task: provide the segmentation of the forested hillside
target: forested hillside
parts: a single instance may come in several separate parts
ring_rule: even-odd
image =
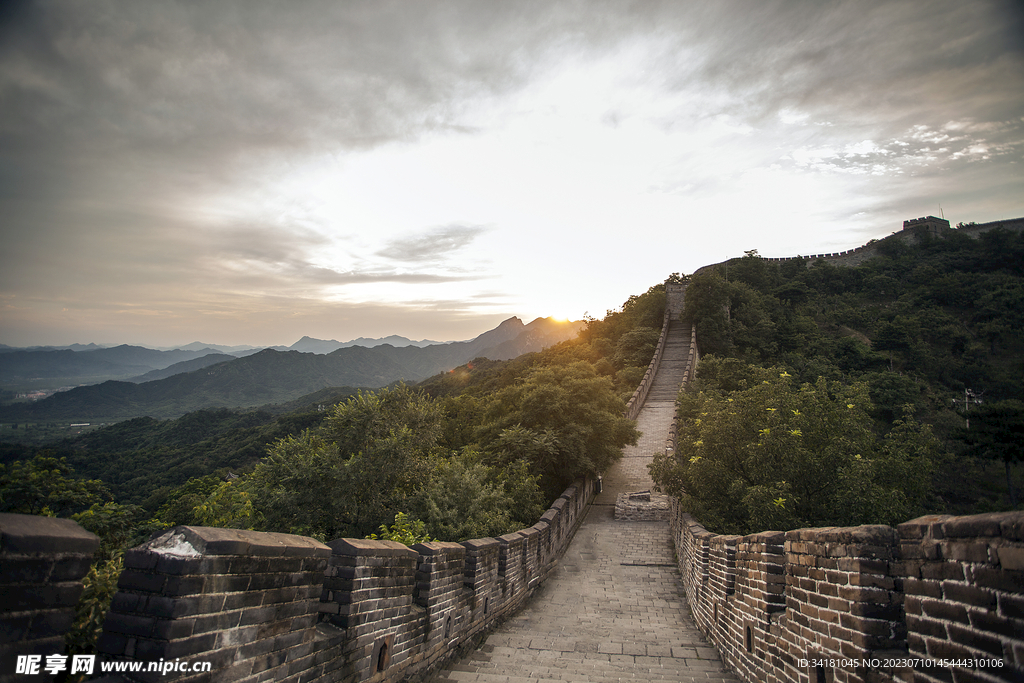
[[[680,398],[678,452],[656,460],[652,471],[662,487],[676,494],[710,529],[738,532],[820,525],[898,522],[925,511],[963,513],[1012,506],[1009,482],[1018,479],[1024,406],[1018,401],[1024,376],[1020,318],[1024,305],[1024,238],[995,230],[976,241],[958,234],[911,243],[891,238],[877,244],[878,257],[858,267],[840,268],[825,262],[767,262],[753,253],[690,277],[683,318],[694,325],[703,356],[696,381]],[[374,534],[408,543],[498,535],[530,524],[575,476],[603,472],[638,435],[622,412],[655,350],[664,314],[665,286],[659,284],[600,319],[589,319],[577,338],[505,362],[480,358],[415,385],[333,395],[328,390],[276,411],[201,410],[171,421],[137,418],[41,449],[7,445],[0,454],[0,511],[71,516],[104,538],[104,556],[94,569],[92,606],[110,598],[122,550],[154,530],[181,523],[306,534],[323,540]],[[73,637],[87,638],[102,610],[91,608]],[[964,396],[983,398],[964,413]]]
[[[539,318],[525,325],[515,316],[470,341],[424,346],[395,347],[385,344],[373,347],[346,346],[325,354],[267,349],[239,358],[211,362],[195,359],[176,373],[157,373],[139,384],[140,377],[73,388],[34,402],[0,405],[0,423],[68,421],[73,422],[111,422],[142,416],[172,418],[194,410],[214,408],[249,408],[294,400],[324,388],[345,386],[380,387],[399,381],[413,382],[463,363],[479,354],[496,359],[506,359],[543,348],[575,336],[583,323]],[[0,356],[13,359],[20,354],[8,353]],[[51,352],[74,356],[73,351]]]
[[[603,471],[636,436],[632,423],[621,416],[624,406],[654,352],[664,311],[664,287],[660,285],[630,300],[603,320],[589,320],[581,337],[508,361],[477,360],[431,379],[421,389],[402,385],[376,391],[310,396],[289,411],[206,409],[171,420],[136,418],[41,447],[3,445],[0,508],[80,512],[91,499],[65,495],[82,480],[95,481],[94,492],[113,506],[136,526],[191,523],[304,533],[326,539],[341,536],[365,536],[405,512],[409,523],[423,522],[425,535],[450,540],[505,532],[533,522],[541,509],[578,475]]]
[[[655,470],[663,486],[680,494],[703,521],[718,531],[740,532],[814,525],[897,522],[922,512],[971,513],[1015,506],[1024,436],[1024,324],[1024,235],[995,229],[975,239],[953,230],[941,237],[896,235],[875,244],[878,256],[855,268],[796,259],[779,263],[766,261],[753,252],[692,276],[683,317],[694,324],[703,358],[695,385],[681,399],[682,422],[676,456],[660,460]]]
[[[160,420],[149,417],[135,418],[44,445],[0,444],[0,465],[29,460],[37,454],[64,459],[81,478],[102,480],[113,498],[122,503],[140,505],[155,510],[171,490],[182,485],[191,478],[249,470],[266,454],[268,444],[316,425],[327,415],[325,410],[356,393],[356,389],[340,388],[311,395],[289,406],[272,406],[252,411],[234,411],[225,408],[195,411],[176,419]]]

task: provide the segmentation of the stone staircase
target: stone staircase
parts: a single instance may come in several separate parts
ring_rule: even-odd
[[[661,405],[667,402],[674,406],[678,392],[683,380],[691,342],[690,326],[683,323],[676,317],[670,320],[662,358],[659,368],[645,402],[645,408],[654,405]]]
[[[624,448],[622,459],[603,475],[603,491],[597,496],[559,565],[529,603],[488,637],[481,647],[436,674],[432,683],[535,683],[539,681],[578,683],[609,683],[622,680],[734,683],[740,680],[723,666],[717,650],[711,646],[693,622],[674,559],[669,524],[665,521],[615,521],[615,504],[618,494],[648,489],[653,485],[647,467],[655,454],[663,451],[673,423],[676,395],[683,379],[690,345],[690,329],[677,320],[683,304],[683,291],[669,291],[669,327],[660,365],[636,423],[642,434],[636,445]]]

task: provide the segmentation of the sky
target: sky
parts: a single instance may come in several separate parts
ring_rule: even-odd
[[[469,339],[510,317],[598,317],[667,278],[756,249],[764,257],[844,251],[901,229],[903,220],[928,215],[975,223],[1024,216],[1024,4],[1013,0],[865,0],[567,1],[183,2],[179,1],[9,2],[0,7],[0,343],[12,346],[82,343],[289,345],[303,336],[342,340],[398,334],[414,339]]]

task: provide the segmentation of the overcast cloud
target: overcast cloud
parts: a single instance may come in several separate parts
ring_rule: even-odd
[[[81,342],[289,344],[304,335],[341,339],[397,333],[414,338],[470,338],[507,317],[599,315],[668,276],[755,249],[776,256],[847,249],[899,229],[903,219],[941,212],[954,223],[1024,216],[1024,11],[1017,1],[956,1],[568,2],[104,2],[8,2],[0,6],[0,212],[4,245],[0,255],[0,343],[19,345]]]

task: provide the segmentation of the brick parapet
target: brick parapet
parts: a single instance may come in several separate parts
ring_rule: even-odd
[[[1024,519],[1024,512],[1010,512],[961,517],[927,516],[899,525],[900,546],[905,568],[904,587],[909,656],[927,659],[995,659],[1003,664],[974,674],[973,680],[1024,680]],[[919,682],[944,680],[932,667],[922,665],[903,673],[903,680]]]
[[[679,307],[670,305],[670,299],[675,298],[682,302],[682,294],[685,290],[685,284],[677,283],[666,283],[666,302],[662,329],[652,358],[637,388],[628,401],[624,414],[629,419],[635,420],[643,407],[652,386],[663,356],[670,324],[680,312]]]
[[[540,579],[540,531],[531,527],[518,532],[523,538],[522,563],[522,575],[524,586],[527,590],[531,591],[536,588]]]
[[[109,677],[104,681],[245,681],[323,682],[390,681],[421,678],[523,604],[553,570],[583,518],[595,491],[594,481],[582,479],[566,490],[536,525],[498,538],[473,539],[462,543],[424,543],[411,548],[389,541],[341,538],[326,545],[302,536],[204,527],[177,527],[126,553],[125,566],[99,641],[100,660],[210,662],[210,673],[150,672]],[[25,604],[25,615],[8,608],[3,617],[6,634],[20,634],[11,650],[12,638],[1,644],[11,654],[58,654],[71,618],[47,616],[55,610],[71,615],[98,540],[71,521],[19,515],[0,515],[2,585],[24,587],[21,602],[38,596],[46,605]],[[33,622],[56,632],[49,641],[16,645],[34,632]],[[13,658],[0,677],[14,672]],[[31,580],[42,581],[38,590],[29,589]],[[19,564],[19,552],[32,560]],[[75,585],[65,590],[66,577]]]
[[[906,242],[915,243],[919,241],[922,233],[940,236],[950,235],[958,233],[977,239],[982,233],[997,229],[1018,232],[1024,231],[1024,218],[1014,218],[980,224],[963,225],[955,228],[948,227],[948,222],[943,220],[945,227],[937,225],[929,226],[927,219],[915,219],[911,221],[905,221],[901,230],[880,239],[872,240],[867,244],[843,251],[786,257],[758,257],[767,262],[774,263],[801,261],[808,265],[823,261],[835,266],[848,267],[858,266],[877,255],[877,244],[885,240],[894,239]],[[722,262],[701,267],[694,274],[709,272],[730,261]],[[930,216],[935,222],[940,220]]]
[[[313,540],[296,536],[199,527],[175,527],[125,554],[125,566],[96,648],[103,659],[157,661],[187,658],[210,663],[216,673],[184,674],[149,672],[133,674],[133,681],[287,680],[294,662],[310,654],[315,637],[316,613],[330,548]]]
[[[480,631],[494,618],[494,610],[500,599],[500,592],[498,578],[498,566],[500,546],[495,538],[469,540],[462,544],[466,549],[466,560],[464,576],[464,585],[466,589],[466,604],[467,618],[465,623],[466,635],[471,636]]]
[[[556,567],[555,559],[551,536],[551,531],[550,524],[545,521],[541,521],[529,528],[536,532],[537,556],[537,565],[536,569],[538,582],[543,582]]]
[[[673,500],[672,523],[682,581],[696,624],[721,651],[723,660],[746,681],[914,682],[1022,680],[1024,673],[1024,513],[1016,512],[965,517],[927,516],[893,528],[879,525],[768,532],[739,537],[711,534]],[[966,666],[940,667],[935,660],[996,660],[985,672]],[[800,660],[816,656],[850,662],[846,667],[801,666]],[[916,668],[883,667],[885,659],[904,660],[922,660]],[[874,659],[879,666],[863,666],[863,661]]]
[[[523,576],[523,555],[525,538],[518,531],[497,537],[499,548],[498,577],[500,589],[500,599],[501,603],[498,609],[503,613],[517,602],[517,598],[525,591]]]
[[[0,650],[0,681],[16,680],[13,674],[18,655],[49,655],[65,653],[64,635],[71,627],[75,617],[75,607],[83,591],[82,579],[87,573],[99,544],[98,538],[71,520],[46,517],[0,513]],[[51,680],[50,676],[40,675],[36,680]]]
[[[680,387],[680,391],[695,379],[697,364],[699,360],[699,350],[697,345],[696,332],[696,326],[691,325],[690,330],[690,343],[687,357],[684,368],[683,378]],[[665,446],[666,453],[674,453],[676,448],[678,429],[678,417],[674,416],[670,426]]]
[[[365,680],[386,670],[405,670],[413,653],[410,646],[419,632],[429,627],[428,611],[413,601],[417,586],[417,566],[421,557],[415,550],[394,541],[355,539],[338,539],[329,544],[332,552],[325,579],[319,608],[324,620],[341,631],[342,643],[332,654],[332,661],[338,664],[337,673],[339,680]],[[429,588],[422,601],[429,603]],[[427,576],[423,582],[429,585],[432,577]]]

